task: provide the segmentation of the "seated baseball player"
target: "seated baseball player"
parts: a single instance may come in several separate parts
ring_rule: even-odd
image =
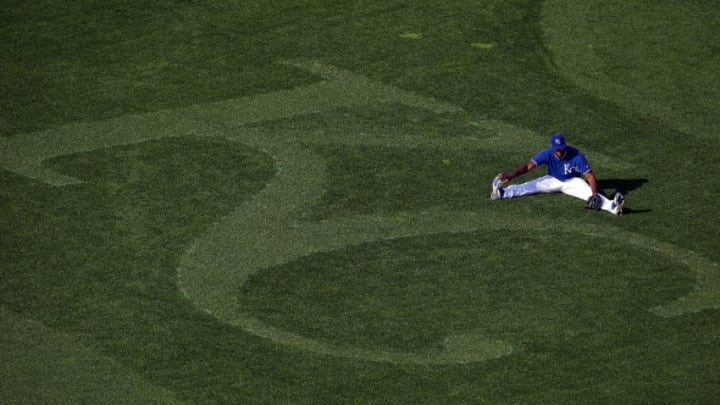
[[[573,146],[567,145],[563,134],[557,133],[551,136],[551,146],[539,152],[529,161],[509,173],[500,173],[492,180],[491,200],[507,199],[541,193],[553,193],[560,192],[583,200],[587,208],[607,211],[615,215],[621,215],[625,197],[618,191],[611,200],[599,193],[597,180],[590,166],[582,152]],[[548,174],[521,184],[507,185],[513,179],[528,172],[541,165],[547,165]]]

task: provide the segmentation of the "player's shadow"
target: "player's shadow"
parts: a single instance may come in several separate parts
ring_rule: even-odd
[[[614,178],[610,179],[604,179],[598,180],[598,187],[602,190],[614,190],[612,194],[605,193],[611,196],[616,192],[619,192],[625,195],[643,186],[649,180],[645,179],[619,179]],[[634,209],[627,206],[623,208],[623,215],[642,213],[653,211],[650,209]],[[632,205],[630,202],[628,205]]]

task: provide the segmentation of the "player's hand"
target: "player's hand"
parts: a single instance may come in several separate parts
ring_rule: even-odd
[[[504,184],[510,181],[510,175],[507,173],[499,173],[497,176],[498,179]]]
[[[597,192],[587,199],[585,205],[586,208],[596,210],[600,210],[602,207],[602,199],[601,197]]]

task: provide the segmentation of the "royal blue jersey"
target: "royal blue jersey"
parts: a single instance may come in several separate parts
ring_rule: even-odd
[[[552,148],[548,148],[537,153],[531,160],[538,166],[545,164],[548,166],[548,174],[560,180],[566,180],[575,177],[579,177],[592,170],[584,155],[577,149],[567,145],[565,156],[561,160],[553,153]]]

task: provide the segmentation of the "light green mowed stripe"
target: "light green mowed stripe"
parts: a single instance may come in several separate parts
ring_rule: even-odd
[[[0,404],[47,404],[51,403],[84,404],[176,404],[183,403],[174,394],[147,381],[141,376],[108,357],[78,343],[69,336],[58,333],[41,324],[24,318],[0,307]]]

